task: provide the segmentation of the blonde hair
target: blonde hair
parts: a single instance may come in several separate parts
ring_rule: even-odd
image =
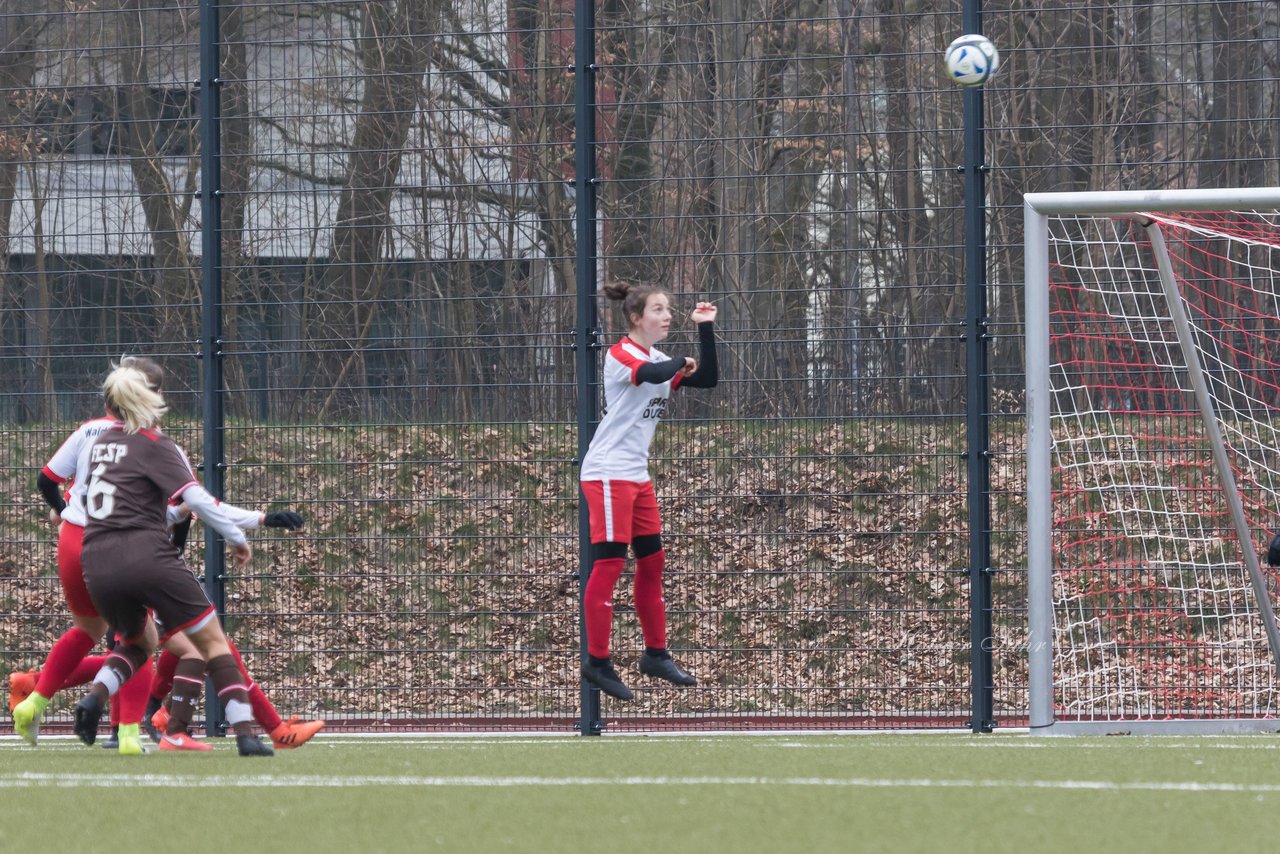
[[[152,383],[144,370],[128,364],[121,364],[114,367],[103,382],[103,392],[106,405],[109,410],[124,421],[126,433],[133,433],[156,424],[168,409],[160,392]]]

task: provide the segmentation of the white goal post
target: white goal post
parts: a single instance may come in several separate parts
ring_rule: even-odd
[[[1027,462],[1029,709],[1033,734],[1280,732],[1280,636],[1272,603],[1280,584],[1261,556],[1280,523],[1280,188],[1034,193],[1024,197]]]

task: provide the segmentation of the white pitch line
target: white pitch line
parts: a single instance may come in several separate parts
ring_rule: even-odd
[[[1280,785],[1231,783],[1082,780],[997,780],[908,778],[732,777],[654,777],[442,776],[307,776],[285,777],[269,775],[237,776],[224,775],[202,776],[162,774],[71,774],[22,772],[0,775],[0,788],[114,788],[122,786],[163,788],[185,786],[232,788],[354,788],[371,786],[417,788],[599,787],[604,786],[641,787],[702,786],[741,787],[794,787],[892,789],[1023,789],[1129,792],[1280,794]]]

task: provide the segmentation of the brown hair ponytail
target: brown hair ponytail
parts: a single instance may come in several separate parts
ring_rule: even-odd
[[[606,297],[612,300],[621,301],[624,318],[629,328],[635,324],[633,318],[637,318],[643,315],[648,298],[654,293],[668,293],[665,289],[657,285],[651,284],[635,284],[624,282],[607,284],[601,288]]]

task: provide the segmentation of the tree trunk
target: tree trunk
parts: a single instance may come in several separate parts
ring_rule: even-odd
[[[321,350],[315,381],[329,390],[322,405],[322,416],[334,411],[345,400],[354,411],[368,410],[368,379],[364,347],[377,319],[378,304],[388,271],[384,259],[391,204],[409,131],[423,96],[423,80],[440,17],[440,0],[369,0],[363,4],[360,54],[363,94],[349,150],[347,170],[339,201],[330,254],[325,272],[317,323],[309,326],[325,338],[316,342]]]
[[[10,267],[10,242],[15,195],[21,162],[31,157],[30,140],[25,129],[30,120],[16,103],[29,100],[35,69],[35,41],[40,25],[38,16],[18,14],[18,9],[29,8],[25,0],[0,0],[0,89],[12,95],[0,98],[0,127],[7,129],[0,136],[0,317],[31,318],[29,314],[15,310],[26,307],[22,283]],[[0,326],[0,344],[20,353],[27,346],[32,324],[30,318],[13,324],[11,333],[8,325]],[[44,386],[44,381],[34,376],[20,377],[21,387]],[[27,403],[27,417],[41,417]],[[21,93],[29,97],[12,97]]]
[[[224,338],[231,341],[244,341],[243,334],[252,329],[261,332],[269,328],[267,308],[273,300],[271,295],[256,291],[253,259],[246,257],[244,243],[247,204],[250,198],[253,156],[244,5],[224,5],[221,15],[219,41],[222,45],[220,104],[220,157],[222,200],[221,255],[224,273],[223,290],[226,309],[223,319]],[[241,408],[235,415],[269,414],[270,408],[266,398],[270,378],[269,355],[252,364],[241,358],[226,360],[225,375],[227,388],[248,390],[253,385],[260,387],[257,395],[231,395],[230,402]],[[265,350],[265,342],[250,349]]]
[[[934,363],[934,337],[921,339],[915,327],[932,329],[945,323],[944,301],[938,285],[936,262],[928,257],[932,237],[926,195],[921,179],[920,133],[909,118],[919,112],[912,101],[912,82],[905,59],[912,49],[907,36],[910,20],[904,13],[900,0],[880,0],[881,26],[887,90],[885,122],[890,177],[889,205],[899,279],[891,290],[889,317],[899,324],[900,356],[889,361],[900,370],[898,406],[901,412],[911,412],[918,408],[914,398],[929,391],[917,385],[917,379],[937,373]]]
[[[160,104],[148,91],[156,84],[148,67],[147,50],[156,46],[143,25],[143,0],[123,0],[120,14],[122,51],[120,58],[121,85],[118,117],[122,129],[121,140],[140,199],[152,244],[152,268],[148,277],[154,295],[157,324],[155,339],[159,342],[188,341],[199,324],[195,308],[198,298],[194,261],[187,232],[187,215],[164,168],[164,160],[156,146]]]
[[[715,278],[725,295],[718,323],[727,335],[745,343],[736,354],[741,378],[747,382],[740,391],[740,404],[751,409],[767,404],[768,377],[772,374],[772,354],[769,347],[761,344],[763,323],[755,315],[758,304],[755,298],[758,289],[756,255],[759,244],[759,227],[762,130],[755,111],[755,61],[759,56],[758,45],[749,38],[751,29],[726,23],[742,19],[742,5],[734,0],[711,0],[709,20],[717,22],[713,27],[714,79],[712,86],[712,200],[716,243],[711,249]]]

